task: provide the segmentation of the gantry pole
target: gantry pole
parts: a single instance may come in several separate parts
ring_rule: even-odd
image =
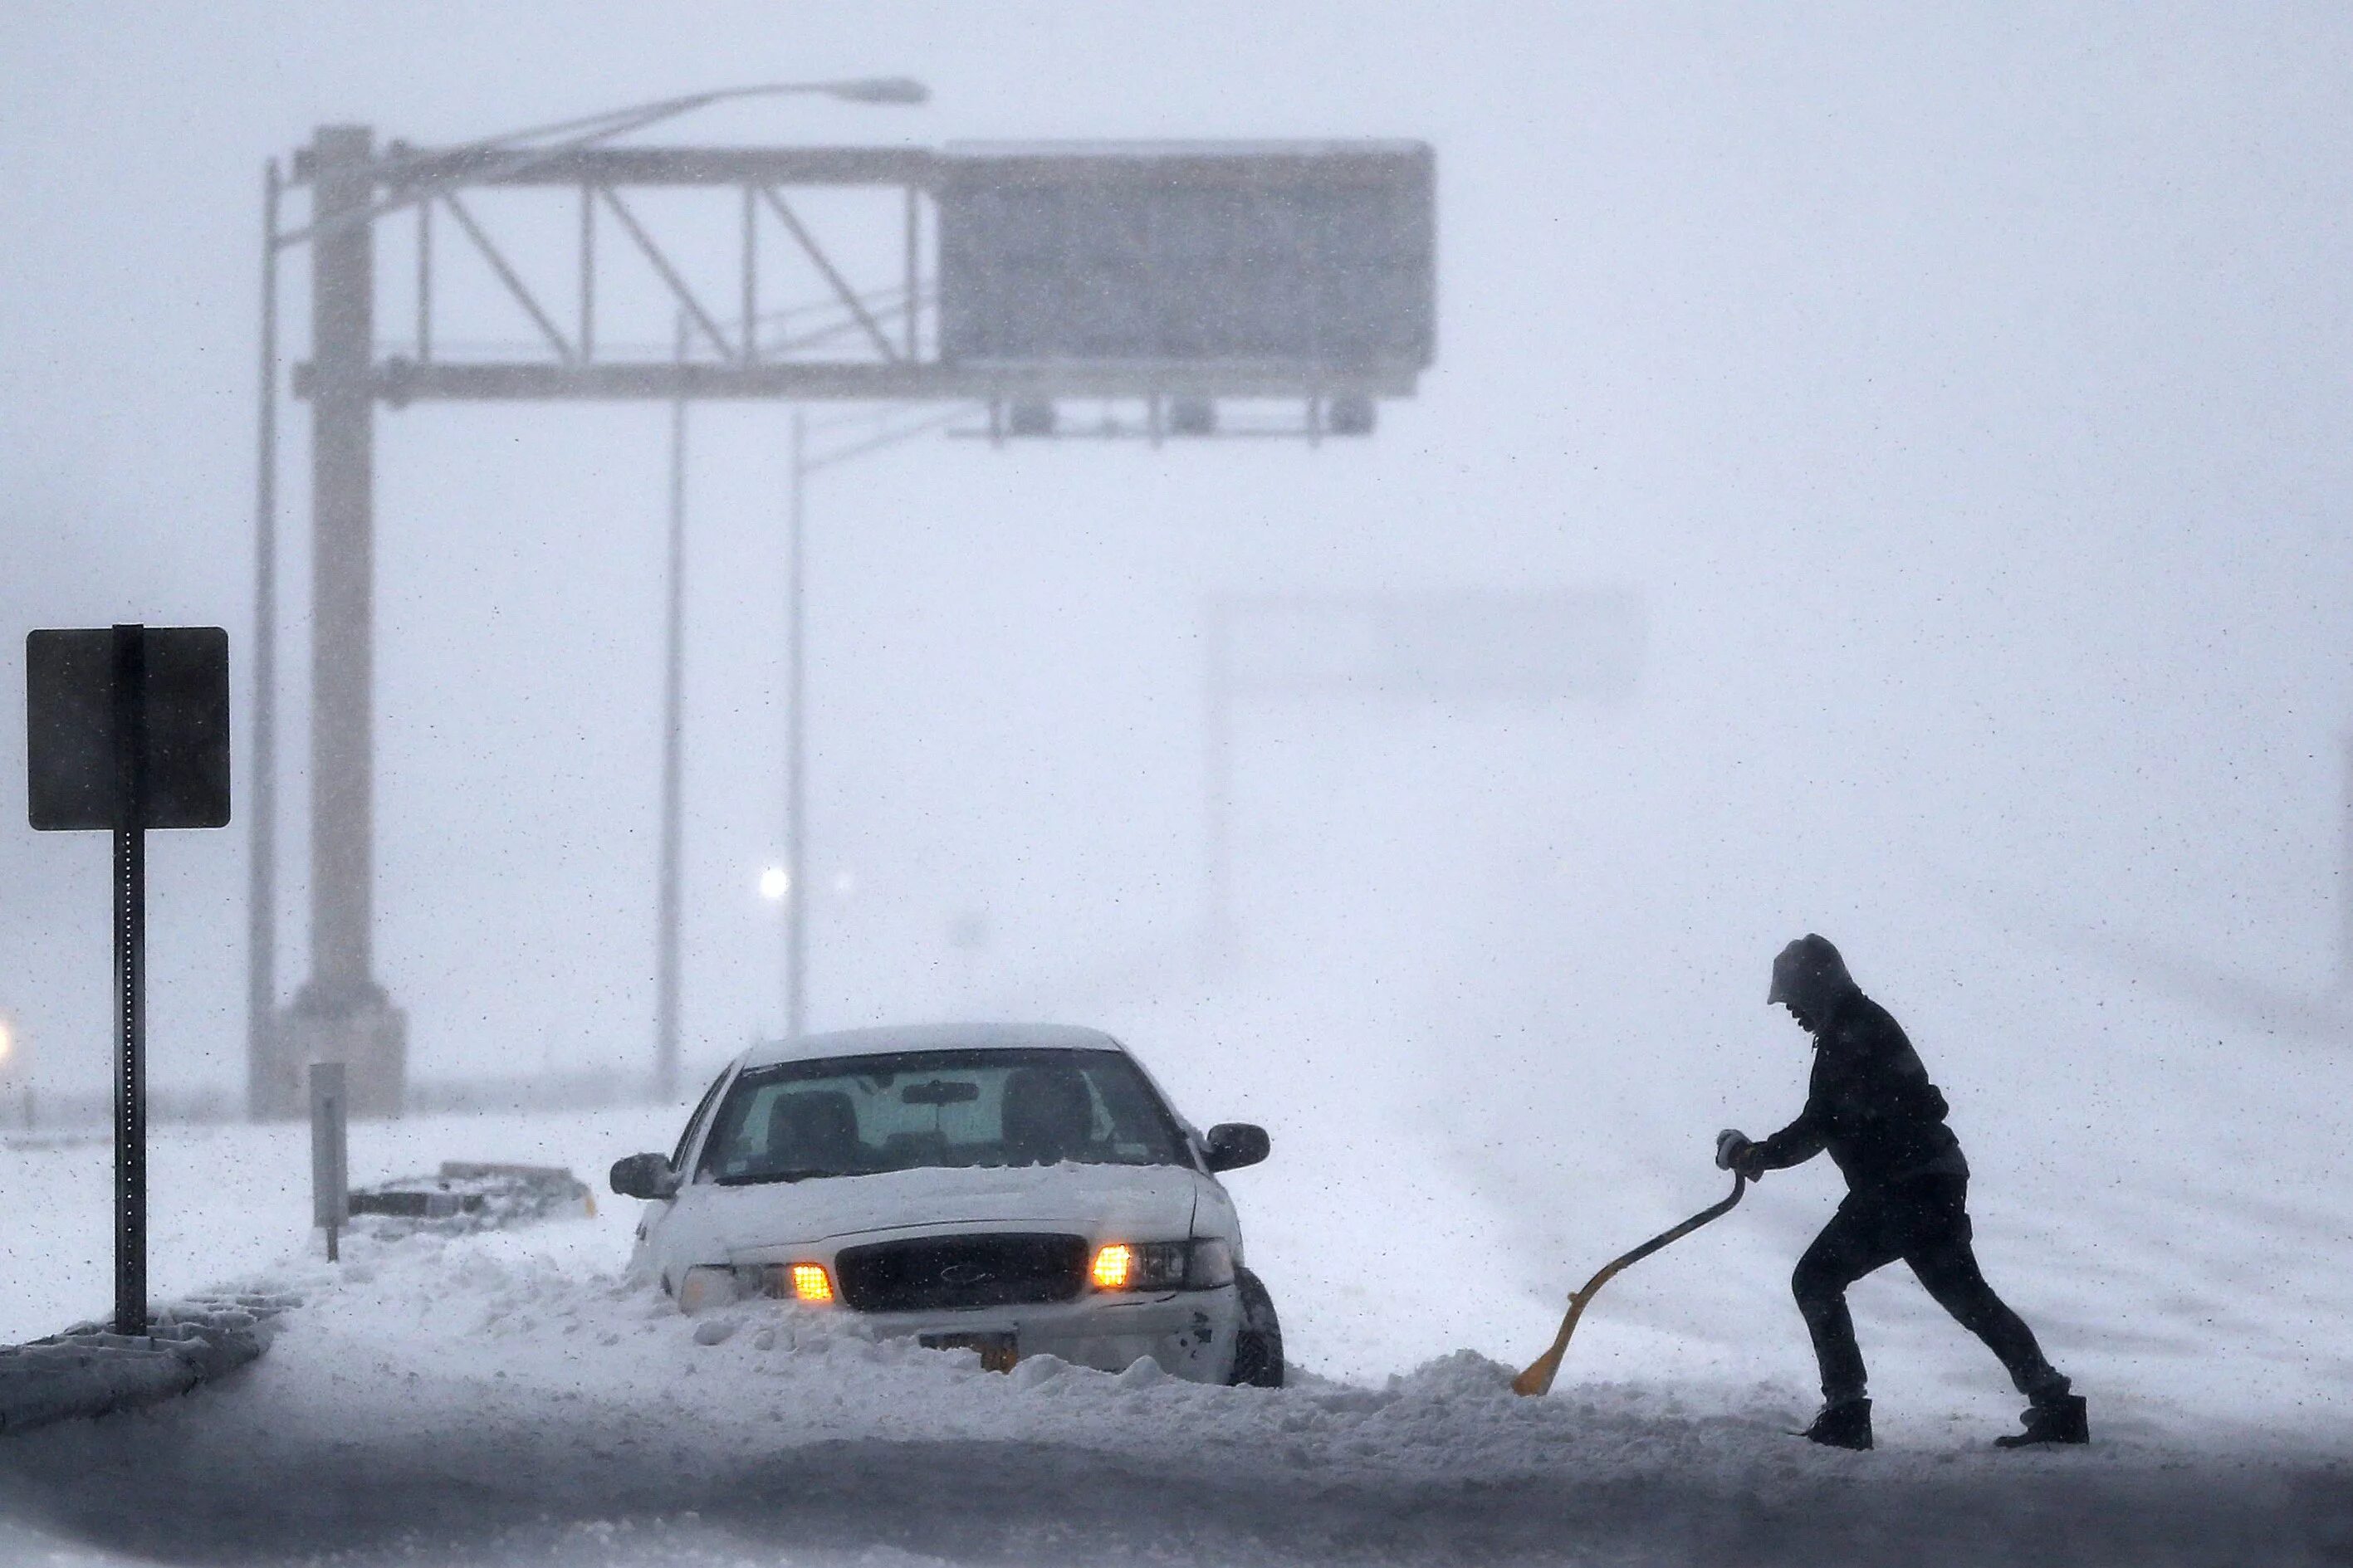
[[[365,221],[336,226],[336,219],[365,211],[374,200],[370,133],[363,128],[332,127],[318,132],[312,181],[318,233],[312,240],[312,407],[313,624],[311,992],[315,1000],[344,1007],[371,984],[372,672],[373,586],[373,226]]]
[[[309,383],[312,424],[312,647],[310,976],[270,1046],[264,1113],[295,1116],[305,1109],[305,1070],[311,1061],[344,1061],[353,1114],[397,1115],[405,1092],[406,1023],[372,976],[373,647],[374,223],[375,187],[372,132],[364,126],[334,126],[318,130],[310,156],[312,349]]]

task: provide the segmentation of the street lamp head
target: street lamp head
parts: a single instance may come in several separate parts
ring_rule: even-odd
[[[826,84],[823,89],[829,95],[847,101],[876,104],[921,105],[930,100],[930,89],[923,83],[907,77],[857,79]]]

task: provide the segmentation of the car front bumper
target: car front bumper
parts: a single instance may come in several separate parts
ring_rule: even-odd
[[[936,1340],[1000,1340],[1008,1336],[1018,1358],[1048,1353],[1070,1363],[1112,1372],[1123,1371],[1148,1356],[1170,1374],[1196,1382],[1224,1383],[1230,1371],[1241,1310],[1235,1288],[1230,1286],[1156,1295],[1090,1293],[1071,1301],[980,1309],[899,1312],[859,1312],[842,1306],[825,1310],[844,1312],[881,1336]]]

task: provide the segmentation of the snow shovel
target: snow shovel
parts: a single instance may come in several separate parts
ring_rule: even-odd
[[[1524,1396],[1545,1395],[1552,1386],[1569,1341],[1585,1308],[1602,1285],[1624,1268],[1721,1216],[1738,1204],[1746,1184],[1746,1177],[1736,1173],[1731,1194],[1725,1199],[1609,1262],[1568,1299],[1568,1309],[1556,1336],[1547,1351],[1514,1378],[1511,1385],[1514,1393]]]

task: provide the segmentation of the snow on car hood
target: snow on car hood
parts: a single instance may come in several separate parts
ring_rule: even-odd
[[[1190,1235],[1200,1177],[1181,1167],[1064,1163],[1050,1167],[926,1168],[870,1175],[807,1179],[800,1182],[698,1188],[692,1194],[732,1254],[795,1244],[821,1243],[879,1231],[971,1226],[1049,1227],[1102,1239],[1176,1239]]]

